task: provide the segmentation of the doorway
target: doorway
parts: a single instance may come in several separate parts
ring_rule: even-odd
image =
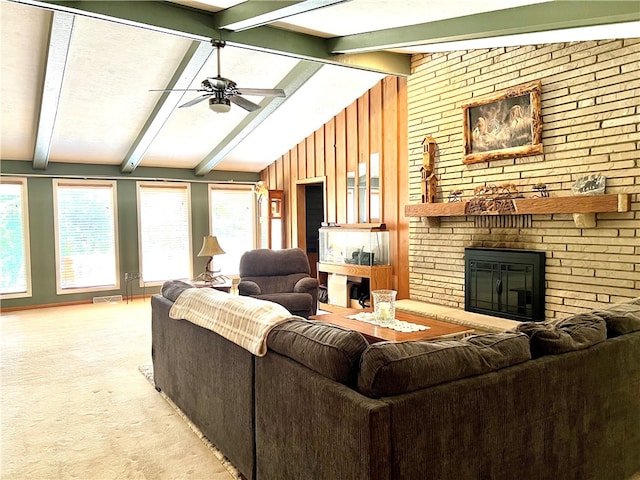
[[[317,265],[319,254],[319,230],[325,220],[325,186],[323,181],[316,181],[312,183],[302,183],[297,185],[298,223],[298,246],[306,252],[309,259],[309,263],[311,268],[311,276],[317,278]]]

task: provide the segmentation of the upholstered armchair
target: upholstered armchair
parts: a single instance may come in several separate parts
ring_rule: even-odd
[[[241,256],[239,268],[240,281],[238,285],[238,291],[240,295],[249,296],[278,303],[288,309],[291,314],[307,318],[311,315],[315,315],[317,310],[318,283],[317,279],[310,276],[310,267],[307,255],[304,251],[298,248],[280,250],[260,249],[248,251]]]

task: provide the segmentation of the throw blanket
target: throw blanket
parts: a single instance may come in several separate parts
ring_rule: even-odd
[[[257,356],[264,356],[267,350],[266,339],[270,330],[278,324],[301,317],[294,316],[285,308],[278,304],[250,297],[234,295],[208,288],[191,288],[183,291],[177,298],[169,313],[170,318],[179,320],[184,319],[200,326],[211,330],[244,348]]]

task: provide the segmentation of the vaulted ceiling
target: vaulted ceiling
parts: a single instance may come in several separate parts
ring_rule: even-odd
[[[286,1],[184,0],[167,2],[2,0],[0,4],[1,124],[0,159],[32,162],[33,169],[46,169],[50,162],[120,165],[121,172],[132,172],[139,166],[193,169],[197,176],[215,170],[259,172],[355,100],[386,75],[410,75],[411,53],[640,36],[640,3],[636,1],[451,0],[320,0]],[[202,94],[201,80],[218,75],[217,52],[210,40],[225,40],[226,46],[220,51],[221,75],[236,82],[238,89],[284,89],[285,97],[242,96],[262,107],[250,113],[233,102],[229,113],[213,113],[206,100],[185,108],[178,107]]]

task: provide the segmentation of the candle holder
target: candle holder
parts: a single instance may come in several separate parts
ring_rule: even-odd
[[[381,324],[395,320],[395,301],[397,292],[394,290],[374,290],[371,292],[372,296],[374,310],[373,315],[375,321]]]

